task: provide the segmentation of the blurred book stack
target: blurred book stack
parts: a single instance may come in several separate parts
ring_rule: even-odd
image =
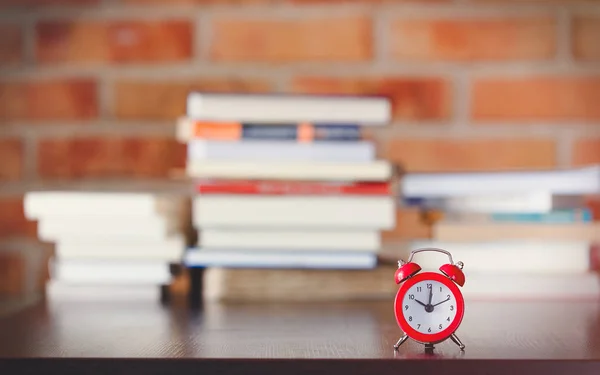
[[[171,263],[179,264],[186,246],[189,223],[189,198],[175,195],[138,192],[40,191],[27,193],[23,204],[27,219],[37,222],[38,237],[40,241],[54,243],[56,255],[50,265],[51,278],[50,287],[57,288],[64,286],[161,286],[168,285],[172,280]]]
[[[465,296],[484,298],[600,298],[600,285],[597,272],[600,237],[600,219],[589,204],[600,196],[600,165],[566,170],[521,171],[486,173],[417,173],[404,175],[400,189],[402,205],[418,207],[425,211],[438,213],[437,220],[433,223],[431,239],[412,241],[402,255],[406,259],[410,250],[420,247],[434,247],[447,249],[454,255],[454,261],[463,260],[467,281],[464,287]],[[423,257],[418,262],[424,268],[437,268],[445,258]]]
[[[186,251],[185,266],[204,269],[204,297],[209,299],[232,300],[350,298],[369,293],[368,283],[381,283],[383,273],[378,266],[377,254],[381,246],[380,231],[395,227],[395,201],[393,187],[394,168],[386,161],[377,159],[375,145],[363,137],[361,128],[387,125],[390,119],[390,104],[386,98],[343,96],[221,94],[192,92],[188,96],[186,116],[180,119],[177,126],[177,139],[187,145],[186,175],[194,181],[194,195],[192,199],[192,223],[198,234],[198,245]],[[394,270],[385,270],[385,282],[392,280]]]

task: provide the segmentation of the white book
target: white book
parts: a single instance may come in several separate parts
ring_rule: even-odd
[[[382,230],[395,228],[396,208],[394,197],[385,196],[381,197],[369,196],[261,196],[226,195],[200,195],[193,198],[192,218],[194,227],[199,228],[219,228],[236,227],[253,228],[264,230],[271,228],[283,228],[328,230],[341,229]]]
[[[195,140],[187,141],[187,155],[188,161],[246,161],[269,162],[276,160],[283,162],[343,162],[362,163],[374,161],[376,152],[374,144],[366,141],[356,142],[324,142],[306,143],[283,141],[244,140],[235,142],[227,141]]]
[[[187,116],[194,119],[211,120],[268,123],[291,123],[310,122],[315,123],[375,125],[385,125],[391,121],[391,104],[388,98],[371,96],[329,95],[286,94],[245,94],[191,92],[187,98]]]
[[[577,195],[596,194],[600,193],[600,165],[564,170],[530,171],[453,173],[410,173],[403,176],[400,186],[402,195],[406,197],[441,197],[474,195],[519,193],[528,192],[548,192],[555,195]]]
[[[452,213],[464,212],[479,213],[530,213],[534,212],[543,213],[547,213],[559,209],[570,209],[576,207],[581,207],[584,203],[583,197],[579,196],[558,196],[546,191],[541,191],[537,192],[507,193],[506,194],[498,193],[481,195],[456,196],[441,198],[428,198],[421,202],[421,206],[433,209],[437,209]]]
[[[477,273],[501,273],[508,276],[517,273],[544,274],[558,274],[584,272],[589,271],[591,267],[590,258],[590,244],[586,241],[577,241],[509,240],[464,242],[452,241],[425,241],[412,241],[401,258],[407,261],[411,251],[421,248],[441,248],[450,252],[454,262],[460,261],[464,263],[464,272]],[[449,262],[448,257],[443,254],[431,252],[416,253],[413,260],[425,270],[437,270],[441,265]]]
[[[85,237],[60,239],[55,245],[55,254],[59,260],[71,259],[92,260],[152,260],[168,262],[178,262],[182,259],[186,246],[185,239],[181,236],[175,236],[169,239],[156,241],[152,240],[115,240],[103,238],[91,239]]]
[[[93,192],[71,191],[35,191],[26,193],[24,201],[24,210],[26,218],[30,220],[36,220],[46,216],[75,215],[82,217],[110,215],[111,217],[120,216],[134,217],[173,214],[179,214],[186,201],[178,195],[125,192]]]
[[[116,286],[110,282],[102,285],[85,283],[66,283],[55,280],[50,280],[46,285],[48,299],[47,303],[51,305],[56,304],[64,308],[64,302],[68,301],[72,301],[78,304],[84,301],[100,301],[112,303],[119,301],[131,302],[134,301],[147,301],[154,303],[160,299],[160,289],[154,285],[136,284],[120,285]],[[81,317],[81,313],[77,316]]]
[[[377,263],[377,255],[371,252],[319,252],[261,251],[248,251],[233,249],[218,249],[197,248],[188,250],[184,256],[184,264],[189,267],[216,267],[239,268],[286,268],[333,269],[370,269],[375,267]]]
[[[169,283],[172,278],[169,268],[168,262],[160,261],[137,261],[93,260],[81,260],[57,260],[52,263],[51,274],[53,281],[69,284],[121,285],[160,285]]]
[[[379,231],[369,230],[336,231],[326,230],[302,230],[298,229],[280,230],[269,230],[238,228],[209,228],[200,230],[198,234],[199,240],[198,245],[206,248],[252,249],[292,251],[300,250],[307,251],[327,251],[331,250],[350,251],[378,251],[381,246],[381,237]]]
[[[132,219],[126,216],[86,217],[85,214],[80,217],[74,215],[59,217],[44,218],[38,221],[37,229],[40,240],[52,242],[58,241],[69,238],[79,238],[83,237],[97,241],[112,238],[116,240],[121,239],[125,240],[130,239],[148,240],[159,241],[165,239],[182,232],[181,224],[173,221],[169,221],[159,217],[141,217],[136,219]]]
[[[186,165],[186,173],[189,177],[196,178],[252,179],[269,180],[309,180],[332,181],[387,181],[393,176],[391,164],[385,160],[378,160],[370,162],[322,162],[262,161],[251,161],[211,160],[209,161],[189,161]]]

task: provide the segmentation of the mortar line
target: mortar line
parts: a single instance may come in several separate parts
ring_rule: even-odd
[[[471,93],[469,85],[469,77],[466,71],[460,69],[455,72],[453,82],[452,80],[453,90],[452,88],[453,111],[452,115],[453,121],[453,127],[460,129],[464,129],[469,128],[470,116],[470,105]]]
[[[146,137],[150,138],[155,137],[171,137],[175,138],[175,126],[176,118],[171,121],[150,124],[146,123],[133,123],[126,121],[100,121],[84,124],[73,123],[69,124],[65,124],[47,123],[43,125],[35,124],[19,123],[11,124],[8,128],[7,135],[18,135],[26,132],[30,141],[36,143],[39,139],[50,138],[73,138],[93,136],[104,137]]]
[[[375,129],[381,137],[409,137],[433,139],[492,139],[516,139],[533,138],[556,139],[557,133],[562,132],[561,128],[569,125],[564,124],[544,125],[535,125],[517,124],[492,126],[488,125],[478,125],[462,128],[454,127],[449,123],[430,124],[424,123],[420,123],[416,126],[407,124],[393,124],[387,127]],[[596,134],[600,137],[600,126],[590,131],[587,125],[581,125],[577,128],[569,128],[569,131],[575,136]]]
[[[564,129],[556,133],[556,159],[558,167],[569,167],[571,163],[571,157],[573,150],[573,145],[575,138],[574,134],[568,129]]]
[[[195,19],[194,26],[195,24],[194,43],[194,57],[193,61],[196,62],[208,61],[210,56],[210,49],[213,36],[212,33],[212,17],[209,11],[202,10],[195,13]]]
[[[102,119],[112,119],[114,116],[116,108],[114,108],[115,101],[114,90],[114,80],[110,77],[101,74],[96,77],[97,86],[96,90],[97,90],[98,117]]]
[[[5,81],[16,81],[25,79],[48,78],[69,78],[99,76],[121,78],[134,78],[169,81],[173,79],[224,78],[242,75],[252,78],[268,78],[275,74],[300,74],[307,71],[312,75],[321,75],[345,77],[359,76],[404,76],[419,77],[443,76],[452,77],[451,69],[465,69],[465,64],[448,62],[422,64],[402,62],[384,61],[376,64],[362,63],[345,63],[341,65],[337,62],[321,63],[293,63],[277,66],[265,63],[238,64],[234,63],[190,62],[175,64],[165,64],[161,66],[134,64],[123,66],[110,66],[106,64],[87,66],[64,64],[59,65],[21,68],[7,67],[0,68],[0,73]],[[513,76],[555,74],[566,74],[572,76],[600,75],[600,65],[593,63],[581,63],[566,67],[557,65],[555,61],[546,62],[514,63],[475,63],[468,66],[471,76],[500,75]]]
[[[29,67],[35,67],[36,59],[36,32],[35,28],[37,22],[35,17],[28,17],[23,20],[21,25],[23,33],[23,37],[22,46],[23,50],[22,52],[23,64],[18,68]]]
[[[557,63],[566,69],[570,67],[574,64],[571,49],[571,15],[569,10],[565,7],[557,10],[556,18],[557,22],[555,32],[557,33],[556,46],[556,57]]]
[[[211,4],[199,6],[183,4],[177,5],[129,5],[110,2],[104,2],[99,5],[78,7],[66,6],[48,6],[32,10],[24,8],[6,9],[0,15],[0,19],[13,20],[20,20],[32,16],[48,19],[54,18],[117,19],[131,18],[136,19],[161,19],[170,18],[193,19],[195,12],[200,9],[221,15],[268,18],[273,17],[284,17],[288,19],[297,19],[301,17],[361,14],[371,9],[376,8],[393,17],[447,17],[508,16],[517,17],[535,15],[555,11],[563,6],[559,4],[547,4],[541,10],[539,4],[531,3],[516,3],[504,4],[500,3],[480,4],[474,6],[470,3],[457,2],[446,4],[436,4],[386,3],[375,6],[371,4],[346,4],[342,7],[338,4],[313,4],[307,5],[285,4],[261,4],[235,5]],[[568,5],[571,10],[588,14],[600,14],[600,7],[595,4],[581,2]]]
[[[390,34],[391,21],[385,12],[380,9],[376,9],[371,12],[372,27],[371,30],[372,56],[371,64],[375,66],[384,65],[387,60],[392,58],[391,57],[390,45],[392,36]]]
[[[515,3],[508,4],[494,3],[473,5],[469,3],[427,4],[395,3],[386,3],[375,6],[371,4],[346,4],[342,7],[338,4],[313,4],[307,5],[285,4],[262,4],[234,5],[212,4],[197,6],[184,4],[173,6],[160,5],[152,6],[115,4],[111,2],[106,2],[96,6],[71,7],[65,6],[49,6],[33,10],[25,9],[9,9],[4,11],[0,18],[21,19],[31,14],[45,18],[95,18],[114,19],[133,18],[138,19],[179,18],[190,19],[196,10],[201,9],[208,10],[220,15],[264,18],[277,17],[283,17],[287,19],[296,19],[304,17],[316,17],[336,15],[343,16],[364,13],[375,7],[394,17],[433,17],[458,16],[465,17],[489,15],[508,16],[517,17],[543,13],[549,11],[554,11],[562,5],[550,4],[541,9],[538,4],[530,3],[521,4]],[[590,4],[579,3],[570,5],[571,9],[586,11]]]
[[[21,131],[23,143],[23,181],[35,181],[38,179],[37,168],[38,151],[37,148],[37,140],[35,136],[32,129],[25,129]]]

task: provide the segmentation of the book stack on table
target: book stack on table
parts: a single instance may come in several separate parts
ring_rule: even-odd
[[[24,205],[25,216],[30,220],[37,221],[38,239],[55,244],[55,256],[50,265],[51,277],[50,286],[58,288],[65,286],[106,286],[110,285],[153,286],[166,286],[172,281],[171,263],[179,264],[186,246],[189,223],[189,198],[174,194],[160,194],[139,192],[85,191],[33,191],[26,194]]]
[[[194,195],[192,199],[192,223],[198,234],[198,244],[187,251],[184,260],[185,266],[204,268],[205,298],[227,299],[300,298],[310,293],[310,298],[334,294],[340,297],[352,295],[352,276],[377,270],[377,254],[381,246],[380,231],[394,228],[396,204],[392,187],[394,168],[387,160],[378,160],[374,143],[363,139],[361,128],[369,126],[384,126],[390,121],[390,103],[386,98],[341,96],[218,94],[193,92],[188,95],[186,116],[178,121],[177,138],[188,146],[186,173],[194,182]],[[388,283],[393,277],[393,270],[385,276]],[[310,286],[317,280],[320,284],[315,288]],[[339,287],[329,287],[338,280]],[[364,286],[354,285],[364,293]]]
[[[432,239],[413,241],[402,257],[407,257],[409,250],[421,247],[435,247],[447,249],[454,255],[454,261],[463,261],[467,281],[464,287],[465,295],[487,298],[600,298],[600,283],[598,277],[600,245],[600,216],[592,208],[600,193],[600,166],[587,166],[574,169],[463,173],[417,173],[404,175],[400,185],[401,204],[441,213],[433,225]],[[434,269],[446,259],[439,257],[422,257],[420,266]]]

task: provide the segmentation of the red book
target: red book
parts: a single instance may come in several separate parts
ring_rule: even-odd
[[[593,271],[600,271],[600,243],[592,243],[590,247],[590,270]]]
[[[309,195],[391,195],[393,192],[392,185],[388,182],[378,182],[372,183],[368,182],[348,183],[320,183],[316,182],[254,181],[204,181],[196,184],[196,192],[203,194],[251,194],[274,195],[296,194]]]

